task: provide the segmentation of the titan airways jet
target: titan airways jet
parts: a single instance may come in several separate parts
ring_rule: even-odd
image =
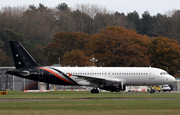
[[[102,89],[110,91],[116,91],[125,90],[125,86],[143,86],[154,85],[167,84],[172,83],[175,79],[174,77],[170,75],[165,71],[161,69],[149,67],[43,67],[38,65],[37,63],[26,50],[18,41],[10,41],[10,44],[15,64],[16,68],[17,69],[9,70],[8,69],[7,73],[13,75],[32,80],[49,83],[51,84],[66,85],[92,86],[93,88],[90,93],[99,93],[98,89]]]

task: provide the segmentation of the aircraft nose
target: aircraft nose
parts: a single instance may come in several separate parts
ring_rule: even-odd
[[[169,76],[168,80],[169,79],[168,81],[172,83],[173,81],[174,83],[175,79],[173,76]]]

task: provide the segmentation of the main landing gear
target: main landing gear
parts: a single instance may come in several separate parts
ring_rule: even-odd
[[[97,88],[93,88],[91,91],[91,93],[99,93],[99,90]]]

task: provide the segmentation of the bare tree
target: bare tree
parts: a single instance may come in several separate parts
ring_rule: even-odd
[[[172,10],[174,11],[170,11],[165,14],[167,15],[162,15],[160,14],[156,15],[156,20],[155,24],[154,24],[149,32],[150,33],[155,36],[162,35],[171,39],[174,39],[180,42],[180,11],[178,10]]]
[[[107,10],[106,7],[103,7],[96,4],[77,4],[71,9],[74,11],[78,10],[88,15],[92,18],[94,18],[95,17],[97,13],[106,14],[114,14],[114,12],[112,11]]]

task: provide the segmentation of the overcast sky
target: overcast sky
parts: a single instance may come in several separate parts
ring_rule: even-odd
[[[126,13],[132,12],[136,10],[139,14],[140,16],[145,11],[149,11],[150,15],[155,15],[158,13],[164,14],[169,11],[173,10],[177,10],[180,9],[180,0],[0,0],[0,8],[3,6],[9,6],[13,7],[27,5],[27,6],[30,5],[34,4],[36,7],[40,3],[44,4],[46,6],[50,7],[54,7],[61,3],[65,3],[70,7],[74,7],[75,4],[86,4],[90,3],[91,4],[95,4],[107,8],[107,10],[114,11],[119,11],[117,12],[128,14]]]

